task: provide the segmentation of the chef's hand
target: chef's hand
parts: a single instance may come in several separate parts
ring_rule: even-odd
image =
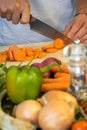
[[[16,24],[19,23],[19,22],[25,24],[23,23],[28,23],[30,19],[30,6],[28,0],[0,0],[0,15],[2,18],[6,18],[8,20],[12,20],[12,23]]]
[[[81,39],[79,40],[83,43],[86,43],[87,45],[87,15],[85,14],[80,14],[76,16],[72,19],[74,20],[72,20],[66,25],[64,33],[66,35],[74,40],[75,39]]]

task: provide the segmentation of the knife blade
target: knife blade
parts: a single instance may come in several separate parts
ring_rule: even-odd
[[[61,38],[65,44],[66,45],[71,44],[69,43],[73,43],[73,40],[70,38],[64,35],[64,34],[57,30],[53,28],[47,24],[37,19],[35,21],[30,23],[30,28],[31,30],[43,35],[54,40],[58,38]]]

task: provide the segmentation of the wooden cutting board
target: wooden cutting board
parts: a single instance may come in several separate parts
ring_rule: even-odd
[[[38,59],[40,58],[34,59],[32,63],[36,62],[40,62],[49,57],[54,57],[60,60],[62,60],[60,61],[64,64],[67,64],[68,63],[68,59],[64,56],[63,51],[63,49],[59,50],[55,53],[47,53],[47,56],[44,58]],[[39,42],[41,43],[36,43],[22,44],[18,46],[23,47],[27,47],[36,48],[41,47],[46,45],[53,44],[52,42]],[[15,62],[11,61],[13,62],[7,62],[7,65],[8,67],[12,65],[17,65],[21,62]],[[10,46],[0,46],[0,52],[7,50]],[[27,62],[23,62],[23,66],[25,64],[27,64]]]

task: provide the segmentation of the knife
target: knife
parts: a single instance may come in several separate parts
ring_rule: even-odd
[[[58,38],[61,38],[65,44],[66,45],[71,44],[69,43],[73,43],[73,40],[68,37],[62,33],[57,30],[53,28],[47,24],[37,19],[33,22],[30,22],[30,28],[31,30],[43,35],[54,40]]]

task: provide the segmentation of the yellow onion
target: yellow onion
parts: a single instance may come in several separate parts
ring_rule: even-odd
[[[16,106],[14,114],[16,118],[31,122],[32,123],[36,125],[37,125],[37,119],[40,109],[41,111],[42,106],[41,105],[38,101],[34,100],[26,100],[22,102]]]
[[[38,99],[41,104],[44,105],[45,105],[52,100],[57,100],[55,99],[60,100],[64,100],[68,102],[68,103],[72,103],[72,104],[76,110],[77,106],[78,108],[78,103],[76,98],[72,95],[70,93],[58,90],[53,90],[49,91],[42,95],[43,96],[39,99]]]
[[[67,101],[62,100],[56,101],[58,100],[53,100],[51,101],[41,109],[41,110],[38,117],[38,123],[41,129],[44,130],[68,130],[68,129],[71,125],[74,119],[74,111],[72,107],[73,106],[69,106],[71,105],[66,102]]]

